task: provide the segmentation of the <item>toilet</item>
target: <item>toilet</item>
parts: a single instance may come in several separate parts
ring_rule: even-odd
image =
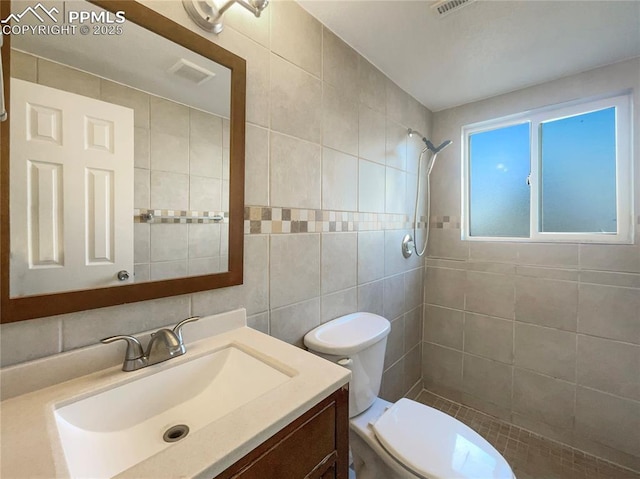
[[[496,449],[477,433],[456,419],[426,405],[404,398],[394,404],[377,397],[381,383],[387,337],[390,330],[389,320],[371,313],[357,312],[330,321],[305,334],[304,341],[306,347],[315,354],[350,369],[352,373],[349,400],[350,434],[350,447],[357,479],[516,479],[509,465]]]

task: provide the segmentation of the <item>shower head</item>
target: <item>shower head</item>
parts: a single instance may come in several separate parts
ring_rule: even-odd
[[[437,154],[452,143],[452,140],[446,140],[441,144],[437,147],[436,147],[428,140],[424,139],[425,143],[426,143],[427,147],[432,153]]]
[[[437,147],[436,147],[423,135],[419,132],[410,128],[408,130],[408,136],[412,138],[415,134],[422,139],[426,146],[432,153],[436,154],[451,144],[452,142],[451,140],[447,140]]]
[[[408,135],[409,137],[413,137],[415,135],[422,139],[423,142],[427,143],[428,141],[424,135],[417,131],[410,128],[408,130]]]

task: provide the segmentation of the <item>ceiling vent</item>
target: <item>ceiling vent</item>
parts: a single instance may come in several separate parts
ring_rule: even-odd
[[[195,84],[200,85],[214,77],[216,74],[189,61],[181,58],[175,65],[168,69],[168,72],[172,73]]]
[[[434,3],[431,7],[433,9],[438,13],[438,17],[443,17],[468,5],[474,2],[476,0],[442,0]]]

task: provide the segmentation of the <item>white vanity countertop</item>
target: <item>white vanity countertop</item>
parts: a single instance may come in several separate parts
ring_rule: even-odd
[[[116,478],[213,478],[324,398],[347,383],[350,377],[349,371],[298,348],[246,327],[246,325],[188,344],[186,355],[133,372],[124,372],[116,366],[5,400],[0,405],[2,417],[1,428],[1,460],[0,476],[4,478],[64,478],[69,476],[53,413],[56,405],[69,402],[69,398],[82,398],[121,382],[123,378],[128,381],[151,374],[158,370],[234,343],[246,346],[273,363],[278,363],[293,374],[290,380],[207,425],[148,459],[119,474]],[[145,398],[131,398],[133,402]]]

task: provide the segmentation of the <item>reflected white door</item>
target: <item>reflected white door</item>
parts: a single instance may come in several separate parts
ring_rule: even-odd
[[[131,282],[133,277],[133,191],[134,143],[133,110],[127,108],[17,79],[11,79],[11,160],[10,167],[11,251],[10,292],[12,297],[111,286]],[[128,281],[118,281],[117,272],[126,270],[131,274]]]

